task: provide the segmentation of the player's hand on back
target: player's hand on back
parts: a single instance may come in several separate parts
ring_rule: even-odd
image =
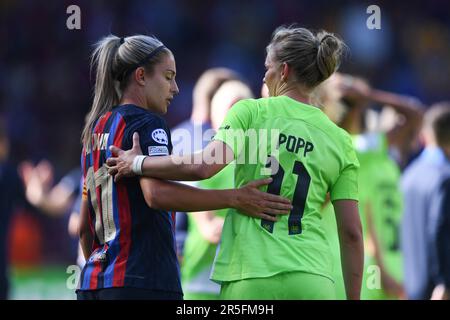
[[[134,160],[138,155],[142,155],[142,153],[139,141],[139,136],[136,131],[133,135],[133,147],[129,150],[125,151],[115,146],[110,146],[110,150],[113,156],[107,159],[106,163],[108,167],[108,173],[114,176],[114,181],[116,182],[125,177],[129,177],[136,176],[132,169]]]
[[[251,217],[269,220],[270,221],[278,221],[278,215],[283,215],[288,214],[292,208],[290,200],[283,197],[267,193],[259,190],[259,188],[272,182],[272,178],[266,178],[251,182],[238,189],[236,193],[236,204],[234,208],[238,209],[241,213]]]

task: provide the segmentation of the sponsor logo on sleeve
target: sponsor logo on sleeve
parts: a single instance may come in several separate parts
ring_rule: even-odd
[[[162,156],[169,155],[169,151],[167,147],[165,146],[149,146],[148,149],[148,155],[151,156]]]
[[[163,144],[168,145],[168,138],[167,134],[164,129],[160,129],[155,129],[152,133],[152,137],[154,141],[160,144]]]

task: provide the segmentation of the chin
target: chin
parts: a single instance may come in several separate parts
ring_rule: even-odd
[[[167,113],[168,109],[168,106],[164,106],[160,108],[159,113],[163,115]]]
[[[166,105],[162,105],[163,104],[159,105],[156,109],[155,107],[153,111],[154,112],[158,114],[163,115],[167,113],[168,107]]]

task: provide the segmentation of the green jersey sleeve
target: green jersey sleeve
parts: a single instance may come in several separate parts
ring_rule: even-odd
[[[358,200],[358,173],[359,163],[350,137],[345,132],[344,157],[344,164],[339,176],[330,191],[331,201],[340,200]]]
[[[256,111],[254,100],[247,99],[245,100],[241,100],[233,105],[226,115],[225,119],[213,139],[222,141],[232,149],[235,159],[237,158],[245,144],[245,134],[251,123],[253,114],[252,113]]]

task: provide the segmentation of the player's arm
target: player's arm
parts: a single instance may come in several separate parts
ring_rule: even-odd
[[[380,269],[382,288],[389,294],[394,296],[398,298],[403,298],[405,295],[402,285],[395,280],[388,272],[385,266],[382,252],[380,243],[376,232],[374,223],[373,218],[373,211],[370,202],[368,202],[365,207],[365,211],[368,231],[369,238],[372,249],[373,247],[375,260]]]
[[[393,108],[395,112],[402,116],[403,120],[387,133],[389,145],[397,147],[404,155],[408,152],[414,137],[417,135],[421,127],[424,108],[420,101],[414,98],[385,91],[373,88],[366,82],[360,78],[347,75],[341,75],[340,87],[343,92],[344,97],[352,102],[354,106],[346,117],[344,126],[349,133],[359,133],[361,129],[360,122],[362,112],[369,102],[373,102],[385,106],[389,106]]]
[[[139,172],[142,176],[168,180],[189,181],[203,180],[213,176],[234,160],[234,154],[230,147],[222,141],[216,140],[209,143],[206,148],[200,152],[179,156],[174,155],[153,157],[142,156],[138,133],[133,133],[133,147],[129,150],[125,151],[112,145],[110,149],[116,157],[107,158],[108,172],[114,176],[115,181],[119,181],[121,178],[134,176]]]
[[[64,177],[56,186],[51,187],[53,176],[53,167],[48,161],[42,160],[38,165],[34,166],[29,162],[24,162],[21,166],[21,172],[25,186],[26,196],[29,203],[43,212],[52,216],[58,216],[64,214],[69,208],[73,201],[75,188],[71,182],[69,176]]]
[[[111,151],[115,157],[109,158],[106,165],[110,166],[109,173],[115,176],[115,181],[119,180],[121,177],[132,176],[137,173],[145,176],[167,180],[190,181],[202,180],[213,176],[236,158],[242,152],[245,142],[245,137],[244,133],[248,130],[253,120],[254,114],[257,113],[257,105],[244,99],[235,104],[228,112],[226,118],[216,134],[213,141],[208,144],[201,152],[180,156],[163,156],[158,158],[141,156],[142,151],[139,145],[139,141],[137,134],[133,134],[133,148],[127,151],[111,146]]]
[[[234,208],[248,216],[276,221],[276,217],[272,217],[268,214],[288,214],[292,207],[288,199],[260,191],[258,188],[271,182],[271,178],[263,179],[251,182],[244,186],[238,189],[218,190],[211,190],[201,189],[175,182],[141,177],[140,183],[144,196],[146,202],[148,206],[155,209],[190,212],[216,210],[226,208]]]
[[[414,137],[418,135],[422,124],[424,108],[420,101],[414,98],[401,95],[380,90],[371,89],[369,98],[373,101],[382,105],[389,106],[394,109],[394,111],[403,117],[402,121],[397,124],[394,128],[387,132],[388,144],[395,147],[401,151],[402,155],[406,155],[410,150],[414,141]]]
[[[83,197],[81,201],[80,214],[79,223],[79,227],[78,232],[80,240],[80,245],[82,249],[86,261],[90,256],[92,252],[94,238],[93,237],[92,231],[89,224],[89,217],[88,202],[87,197]]]
[[[219,190],[204,190],[178,183],[159,179],[178,180],[192,180],[209,178],[235,159],[232,150],[224,143],[220,141],[213,141],[200,153],[183,157],[169,156],[159,156],[145,157],[145,162],[141,164],[142,172],[147,177],[140,180],[145,199],[149,206],[156,209],[190,212],[233,208],[252,217],[267,219],[273,221],[267,213],[284,214],[291,209],[290,200],[263,192],[257,189],[272,182],[270,178],[251,182],[239,189]],[[138,133],[133,133],[133,148],[125,152],[113,146],[112,151],[119,156],[108,159],[109,173],[115,176],[116,181],[125,176],[132,176],[135,172],[136,160],[141,152]],[[208,155],[217,156],[217,163],[208,164],[203,160]],[[200,159],[191,159],[196,156],[200,156]]]
[[[362,229],[359,215],[358,202],[354,200],[335,200],[333,204],[336,216],[341,252],[342,268],[346,291],[347,299],[352,300],[360,300],[360,295],[364,260],[364,255]]]
[[[400,136],[394,136],[394,132],[389,135],[392,143],[400,142],[402,144],[409,138],[408,133],[411,134],[411,131],[418,131],[420,128],[424,109],[422,104],[418,99],[411,97],[372,88],[367,82],[360,78],[343,74],[345,75],[341,75],[340,87],[343,92],[343,96],[347,99],[352,100],[357,107],[357,109],[362,109],[368,105],[368,102],[374,102],[378,104],[392,107],[397,113],[402,115],[405,119],[404,123],[396,128],[395,129],[397,135],[400,134]]]

